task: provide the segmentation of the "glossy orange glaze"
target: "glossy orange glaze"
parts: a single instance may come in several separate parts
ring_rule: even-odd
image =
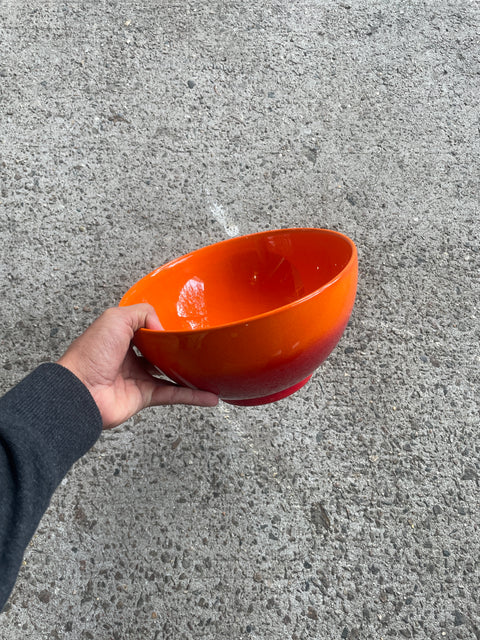
[[[329,354],[340,338],[348,321],[355,299],[357,280],[357,252],[353,241],[338,232],[318,229],[289,229],[264,232],[236,238],[203,248],[166,264],[143,278],[126,293],[120,305],[148,302],[154,306],[165,331],[139,330],[134,341],[143,355],[174,381],[189,386],[213,391],[225,400],[241,404],[255,404],[278,399],[297,389]]]

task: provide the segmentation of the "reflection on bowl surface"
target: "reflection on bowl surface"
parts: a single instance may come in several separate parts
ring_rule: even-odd
[[[176,382],[214,391],[226,400],[240,404],[259,404],[283,397],[299,386],[328,354],[341,336],[352,309],[356,289],[357,257],[355,244],[343,234],[322,229],[286,229],[259,233],[235,238],[200,249],[160,267],[136,283],[123,297],[121,305],[148,302],[154,306],[164,331],[160,332],[141,330],[136,334],[135,342],[145,356]]]

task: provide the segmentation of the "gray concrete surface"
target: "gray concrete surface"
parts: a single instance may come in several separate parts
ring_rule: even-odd
[[[39,362],[58,357],[73,338],[144,273],[171,258],[234,233],[303,225],[337,228],[355,239],[360,253],[360,288],[352,319],[340,345],[306,388],[283,403],[248,410],[222,405],[215,409],[173,408],[149,411],[108,434],[76,465],[60,487],[27,552],[15,591],[0,621],[0,637],[5,640],[345,639],[480,639],[479,559],[479,186],[480,6],[478,0],[378,0],[120,1],[1,0],[0,69],[1,389],[6,390]]]

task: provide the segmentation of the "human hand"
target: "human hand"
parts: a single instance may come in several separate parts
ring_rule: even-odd
[[[172,404],[184,404],[211,407],[218,403],[217,396],[209,392],[189,389],[152,376],[144,364],[144,360],[136,355],[132,346],[132,341],[135,331],[140,328],[158,330],[162,328],[153,307],[147,304],[140,304],[131,306],[108,309],[79,337],[72,344],[58,362],[78,377],[86,386],[95,400],[103,420],[103,428],[107,429],[119,425],[145,407]]]

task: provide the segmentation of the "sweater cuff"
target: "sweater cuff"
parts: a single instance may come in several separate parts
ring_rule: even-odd
[[[17,418],[14,422],[22,426],[23,433],[17,435],[17,445],[24,449],[25,453],[36,454],[36,458],[43,461],[54,486],[58,485],[73,464],[95,444],[102,431],[102,419],[96,403],[87,388],[74,374],[64,367],[54,362],[41,365],[2,398],[2,405],[9,413]]]

